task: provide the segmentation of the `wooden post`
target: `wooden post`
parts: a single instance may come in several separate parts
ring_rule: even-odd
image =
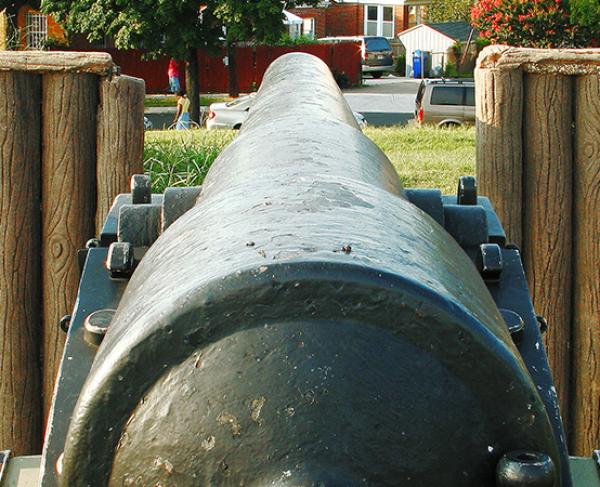
[[[574,192],[575,223],[574,228],[574,284],[573,307],[574,313],[573,334],[573,384],[571,408],[571,432],[570,436],[573,454],[589,456],[594,449],[598,449],[600,438],[600,74],[579,77],[576,81],[575,125]]]
[[[530,74],[525,76],[523,133],[527,133],[527,143],[523,146],[524,160],[524,223],[523,248],[524,262],[536,312],[548,318],[547,349],[550,364],[559,398],[563,419],[568,418],[568,406],[570,371],[571,298],[572,210],[572,78],[564,75]]]
[[[522,145],[523,77],[521,69],[503,70],[485,69],[476,71],[477,92],[476,109],[477,114],[476,135],[477,144],[476,148],[478,164],[476,168],[480,194],[488,196],[491,200],[507,234],[508,241],[516,244],[520,247],[522,243]]]
[[[537,311],[546,316],[549,326],[547,345],[550,363],[560,397],[563,419],[567,424],[571,452],[587,456],[600,443],[600,273],[598,265],[600,258],[600,102],[600,49],[537,49],[491,46],[484,49],[477,60],[477,78],[478,101],[492,95],[480,92],[497,90],[489,72],[520,70],[525,75],[524,118],[516,116],[497,119],[503,125],[497,133],[508,133],[511,127],[522,136],[523,170],[523,217],[522,221],[524,260]],[[496,184],[493,171],[488,170],[488,156],[500,148],[499,139],[486,126],[478,130],[477,163],[481,192],[491,194],[495,204],[501,207],[511,206],[513,197],[512,191],[494,190],[494,186],[505,184],[516,167],[509,158],[497,160],[498,172],[506,171]],[[479,124],[490,118],[485,107],[478,107]],[[495,106],[496,111],[505,110],[500,106]]]
[[[55,378],[61,358],[65,334],[57,327],[61,317],[70,313],[75,303],[79,280],[77,250],[83,248],[86,241],[95,235],[94,224],[96,197],[95,190],[96,126],[98,78],[93,74],[54,73],[43,75],[43,114],[42,195],[43,221],[42,227],[43,243],[42,258],[44,294],[44,343],[43,347],[44,405],[45,418],[50,407]]]
[[[97,202],[96,227],[99,232],[115,196],[120,193],[129,192],[129,180],[132,174],[143,173],[143,157],[144,127],[143,123],[144,109],[145,84],[143,80],[126,76],[120,76],[112,79],[103,79],[100,83],[100,102],[97,135]]]
[[[39,364],[41,289],[40,250],[40,135],[41,113],[40,109],[41,81],[38,75],[19,72],[0,73],[0,333],[0,448],[11,448],[16,455],[39,453],[41,446],[41,396]]]

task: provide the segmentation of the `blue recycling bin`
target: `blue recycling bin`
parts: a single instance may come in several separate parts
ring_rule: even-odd
[[[413,76],[415,79],[418,78],[427,77],[429,74],[431,63],[431,53],[428,51],[416,50],[413,54]]]

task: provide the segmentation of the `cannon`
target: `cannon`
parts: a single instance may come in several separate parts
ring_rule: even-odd
[[[131,194],[117,196],[100,236],[81,253],[82,275],[77,303],[71,318],[42,457],[42,486],[430,486],[574,487],[559,411],[541,337],[543,321],[533,311],[518,249],[509,243],[489,200],[477,195],[474,178],[461,178],[456,196],[442,196],[439,190],[404,190],[390,161],[360,130],[326,65],[310,55],[294,53],[281,57],[270,66],[249,116],[238,137],[218,157],[200,188],[170,188],[162,195],[152,194],[147,177],[134,176]]]

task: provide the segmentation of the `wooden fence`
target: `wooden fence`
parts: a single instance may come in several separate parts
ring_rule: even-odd
[[[40,452],[43,420],[48,414],[56,375],[61,358],[64,336],[58,325],[60,318],[70,312],[75,302],[79,278],[77,251],[96,234],[97,223],[103,220],[115,195],[128,190],[128,179],[131,174],[142,172],[143,140],[144,81],[115,74],[116,70],[110,55],[103,53],[0,52],[0,449],[9,448],[17,454]]]
[[[254,91],[260,86],[264,73],[273,60],[289,52],[305,52],[317,56],[327,64],[335,75],[344,74],[350,84],[359,84],[362,77],[360,43],[350,42],[331,44],[307,44],[295,46],[274,46],[240,47],[236,48],[237,81],[239,89],[243,92]],[[168,90],[167,69],[170,57],[160,57],[156,59],[143,59],[144,50],[122,50],[106,48],[101,50],[110,54],[115,62],[119,65],[123,73],[144,79],[147,93],[162,93]],[[229,68],[222,62],[227,50],[211,56],[201,48],[196,51],[198,64],[199,76],[202,93],[224,93],[228,92]],[[185,84],[183,64],[180,64],[180,81]]]
[[[527,275],[537,313],[546,317],[549,326],[546,345],[568,434],[571,453],[588,455],[600,446],[600,49],[576,50],[537,50],[491,46],[482,51],[478,59],[476,72],[477,112],[477,174],[481,193],[491,197],[506,228],[509,238],[521,248]]]

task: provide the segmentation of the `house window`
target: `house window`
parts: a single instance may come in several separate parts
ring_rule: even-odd
[[[315,38],[315,19],[313,18],[304,18],[303,22],[302,31],[304,36],[313,39]]]
[[[48,20],[46,15],[44,14],[32,12],[27,12],[26,17],[27,28],[26,35],[26,45],[27,49],[38,50],[45,48],[45,43],[48,38]]]
[[[394,37],[394,7],[381,5],[367,5],[365,8],[365,35],[370,36],[383,36],[389,38]]]

